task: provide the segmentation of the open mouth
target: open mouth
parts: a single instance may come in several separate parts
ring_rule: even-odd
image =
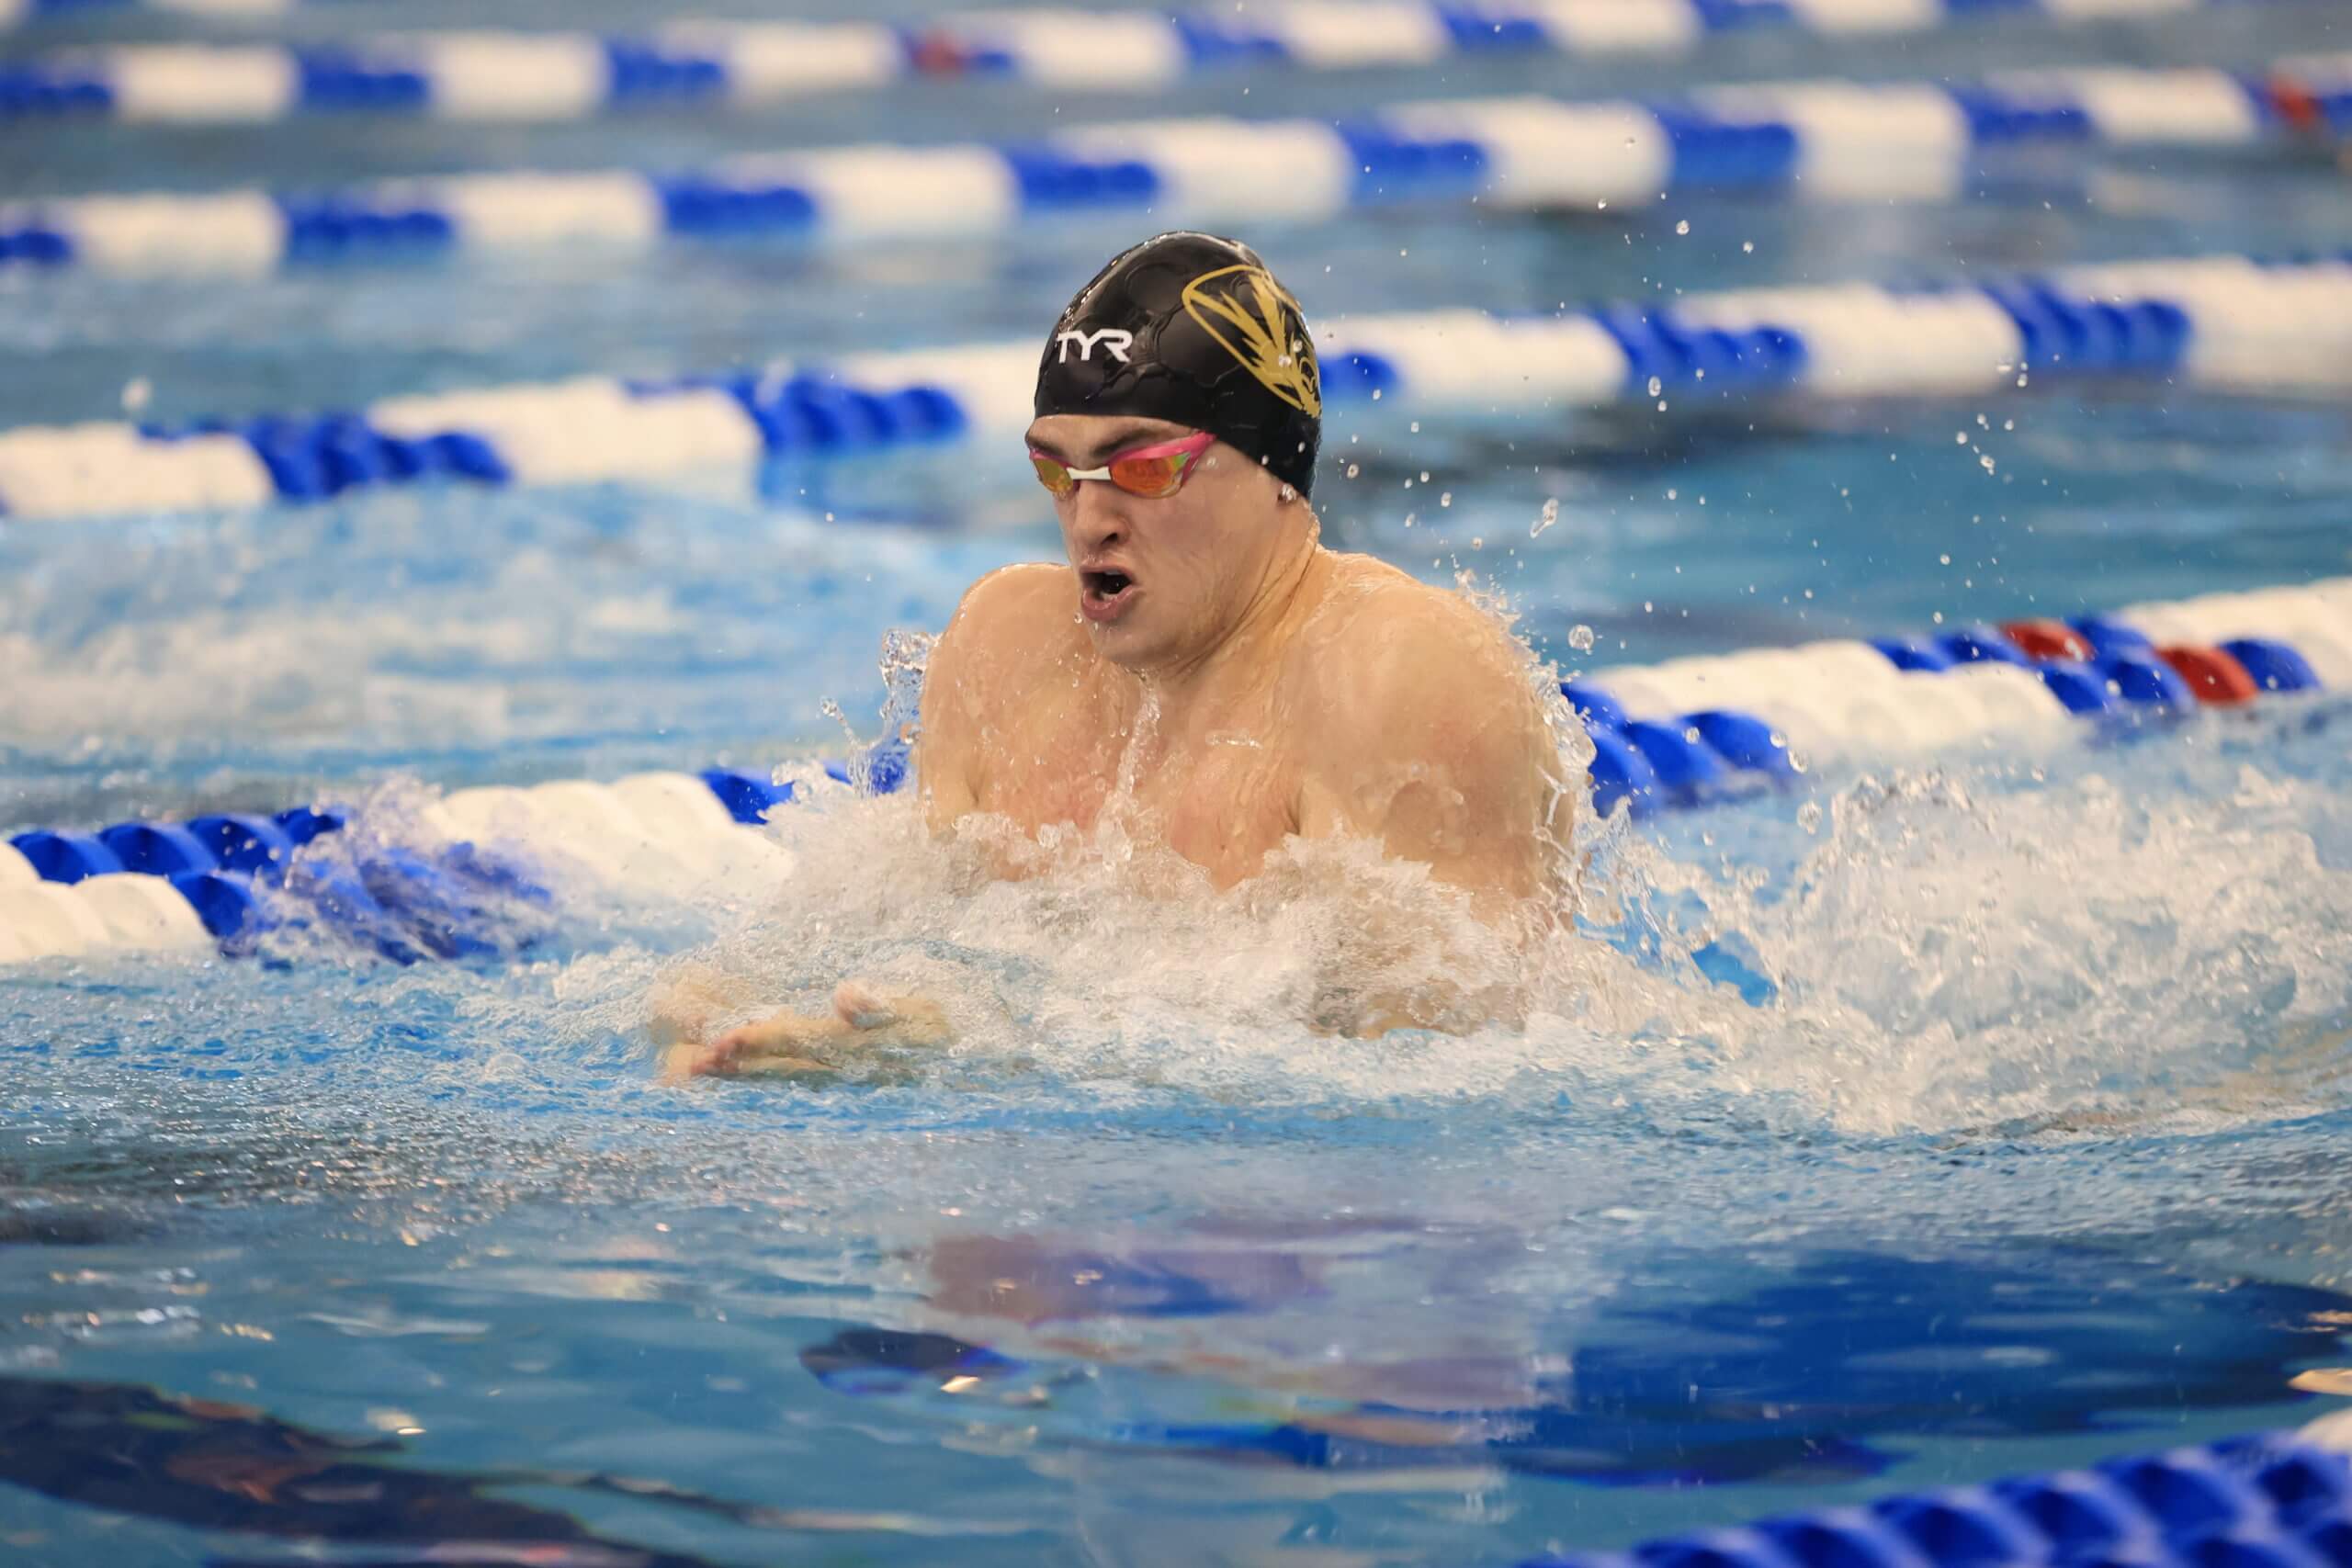
[[[1124,610],[1135,589],[1134,581],[1125,572],[1114,570],[1090,570],[1080,572],[1081,610],[1090,620],[1105,621],[1114,618]]]

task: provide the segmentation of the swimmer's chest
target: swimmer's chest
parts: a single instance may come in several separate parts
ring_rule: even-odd
[[[1009,817],[1030,832],[1059,823],[1091,830],[1125,782],[1137,826],[1207,872],[1222,886],[1255,874],[1266,853],[1298,830],[1298,760],[1279,740],[1241,728],[1211,729],[1199,738],[1169,744],[1151,735],[1132,743],[1128,729],[1081,694],[1043,697],[1012,719],[983,773],[979,807]]]

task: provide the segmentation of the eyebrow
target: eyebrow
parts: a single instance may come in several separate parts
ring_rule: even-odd
[[[1083,458],[1034,436],[1025,437],[1029,446],[1072,466],[1091,466],[1104,457],[1143,441],[1152,440],[1159,434],[1152,425],[1139,423],[1133,425],[1120,427],[1100,439]]]

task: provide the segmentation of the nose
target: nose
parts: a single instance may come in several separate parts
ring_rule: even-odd
[[[1080,482],[1070,504],[1070,536],[1076,554],[1091,554],[1113,547],[1123,541],[1129,526],[1123,494],[1113,485],[1092,480]]]

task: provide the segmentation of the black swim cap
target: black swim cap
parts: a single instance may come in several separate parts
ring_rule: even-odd
[[[1248,246],[1209,234],[1180,231],[1157,236],[1121,253],[1080,290],[1057,323],[1042,355],[1035,401],[1035,414],[1124,415],[1160,419],[1208,432],[1253,457],[1303,495],[1310,491],[1320,431],[1320,381],[1313,344],[1298,304]]]

